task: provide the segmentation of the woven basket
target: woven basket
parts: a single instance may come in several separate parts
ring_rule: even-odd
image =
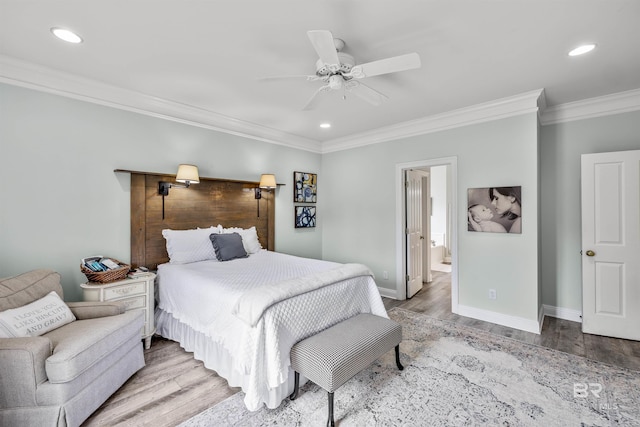
[[[90,282],[99,283],[107,283],[116,281],[124,279],[127,275],[130,270],[130,265],[121,262],[116,259],[110,258],[121,266],[115,269],[101,272],[95,272],[81,264],[80,267],[81,271],[87,278]]]

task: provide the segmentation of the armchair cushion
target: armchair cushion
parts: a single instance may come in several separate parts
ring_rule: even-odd
[[[53,384],[70,382],[82,374],[128,340],[133,336],[140,336],[140,332],[144,325],[143,311],[129,311],[117,316],[110,316],[73,322],[50,332],[45,336],[51,340],[53,348],[53,354],[45,361],[46,372],[49,382]]]

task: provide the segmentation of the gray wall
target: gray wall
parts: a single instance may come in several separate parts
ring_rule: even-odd
[[[256,181],[262,173],[275,173],[278,181],[287,185],[276,190],[276,250],[314,258],[321,258],[321,226],[311,231],[299,232],[293,226],[292,177],[294,170],[319,172],[321,159],[318,154],[239,137],[223,133],[8,85],[0,84],[0,278],[37,268],[51,268],[61,273],[66,300],[81,300],[79,284],[87,279],[79,270],[80,258],[101,253],[127,262],[130,258],[129,224],[130,174],[114,173],[114,168],[175,174],[179,163],[192,163],[198,165],[201,176]]]
[[[581,154],[633,150],[640,149],[640,111],[635,112],[545,126],[541,130],[541,221],[542,257],[541,257],[543,293],[543,304],[582,311],[581,261],[580,174]]]
[[[344,151],[320,155],[16,87],[0,83],[0,278],[42,266],[62,273],[66,296],[70,301],[82,298],[78,284],[86,279],[79,271],[79,259],[87,255],[102,254],[129,260],[129,175],[113,173],[116,168],[174,174],[179,163],[197,163],[203,176],[256,181],[262,172],[275,172],[279,182],[288,184],[277,191],[276,250],[315,258],[366,263],[376,272],[378,286],[395,289],[395,164],[453,156],[458,158],[458,219],[461,304],[534,319],[538,298],[536,257],[539,246],[543,304],[581,310],[580,234],[579,207],[580,154],[587,153],[640,149],[640,112],[636,112],[541,127],[539,174],[537,168],[537,131],[533,114]],[[482,186],[519,184],[523,186],[523,232],[522,236],[466,232],[466,188]],[[292,176],[294,169],[319,173],[318,228],[307,230],[293,229]],[[498,289],[498,301],[492,302],[487,299],[487,288]],[[382,271],[388,271],[390,280],[382,280]],[[535,242],[538,233],[542,244]]]
[[[341,206],[324,215],[323,253],[325,258],[341,261],[354,257],[370,265],[376,273],[379,286],[386,288],[395,288],[394,192],[393,167],[397,163],[452,156],[458,156],[458,207],[465,205],[467,187],[491,185],[494,181],[509,186],[520,181],[518,171],[523,158],[534,159],[539,156],[538,182],[527,189],[523,183],[524,210],[523,233],[528,233],[537,220],[529,212],[529,200],[539,200],[539,256],[535,253],[531,242],[517,258],[514,268],[507,276],[500,266],[488,263],[496,269],[474,266],[474,254],[489,249],[496,259],[507,259],[494,250],[503,251],[502,241],[509,236],[466,233],[466,220],[458,213],[460,281],[460,304],[520,316],[524,307],[518,301],[529,298],[545,305],[582,311],[580,201],[580,154],[640,149],[640,111],[539,127],[539,146],[537,150],[529,143],[537,132],[527,124],[509,133],[511,119],[324,155],[322,180],[331,182],[330,206]],[[534,292],[533,284],[527,285],[527,294],[521,294],[519,285],[518,272],[530,271],[521,264],[534,266],[536,258],[540,259],[537,272],[531,272],[540,277],[540,287]],[[493,304],[485,299],[488,287],[496,288],[499,294],[498,303]],[[524,164],[527,177],[533,178],[532,161]],[[478,168],[478,174],[464,178],[470,173],[464,169]],[[506,291],[508,308],[499,303]],[[389,272],[390,281],[380,279],[384,270]],[[522,141],[528,141],[526,150],[520,151]],[[354,181],[365,184],[345,185],[341,183]],[[502,154],[497,159],[494,148]],[[538,186],[539,192],[533,191]]]
[[[379,287],[396,289],[396,245],[395,164],[457,156],[458,181],[457,198],[459,301],[462,305],[534,320],[538,318],[538,190],[538,162],[537,115],[531,114],[337,152],[324,154],[322,160],[323,191],[321,197],[329,209],[320,213],[323,223],[323,258],[343,262],[364,262],[375,272]],[[507,186],[521,185],[523,194],[523,234],[475,233],[467,232],[467,189],[477,187]],[[488,300],[489,288],[497,290],[498,300]],[[389,272],[389,280],[382,279],[384,270]]]

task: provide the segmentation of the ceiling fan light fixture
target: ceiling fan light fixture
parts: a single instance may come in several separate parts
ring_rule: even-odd
[[[595,44],[585,44],[575,48],[568,53],[569,56],[577,56],[582,55],[589,52],[593,50],[596,46]]]
[[[50,30],[54,36],[64,41],[71,43],[77,44],[82,43],[83,39],[79,35],[72,31],[67,29],[56,27],[50,28]]]
[[[354,56],[341,52],[336,52],[339,62],[335,64],[329,64],[325,63],[321,58],[316,61],[316,75],[320,77],[331,75],[337,73],[344,73],[349,72],[355,64]]]
[[[330,88],[333,90],[337,90],[341,88],[342,88],[344,80],[342,76],[340,75],[332,75],[329,79],[328,83]]]

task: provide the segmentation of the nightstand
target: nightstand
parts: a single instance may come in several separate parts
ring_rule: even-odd
[[[128,278],[123,280],[103,284],[93,282],[83,283],[80,285],[83,290],[83,296],[85,301],[98,301],[103,302],[112,301],[116,301],[124,304],[127,311],[132,310],[143,310],[145,313],[145,324],[142,333],[142,337],[145,341],[145,350],[150,348],[152,336],[155,332],[154,309],[154,282],[156,275],[150,272],[149,274],[141,277],[132,279]]]

